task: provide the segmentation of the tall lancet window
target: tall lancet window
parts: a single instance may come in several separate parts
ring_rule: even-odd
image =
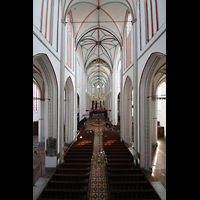
[[[131,16],[130,12],[127,13],[126,32],[126,68],[130,65],[131,61]]]
[[[38,110],[39,100],[36,99],[39,98],[39,89],[37,85],[33,82],[33,111],[37,111]]]
[[[70,13],[68,13],[67,16],[67,64],[71,69],[71,55],[72,47],[71,49],[72,43],[72,26]]]

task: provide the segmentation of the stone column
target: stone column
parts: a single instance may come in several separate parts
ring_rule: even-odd
[[[133,55],[134,62],[133,73],[133,83],[134,93],[133,97],[134,107],[134,162],[136,165],[136,161],[138,157],[137,155],[138,149],[138,142],[139,134],[138,127],[139,123],[138,109],[138,89],[139,85],[138,80],[138,69],[137,52],[137,20],[133,25],[133,31],[131,31],[133,34],[133,38],[134,38],[133,42],[134,46]]]
[[[75,134],[73,138],[73,140],[77,141],[77,80],[78,76],[77,69],[77,55],[75,50],[73,51],[75,55],[75,61],[74,63],[75,67],[74,65],[75,73],[75,96],[74,94],[75,98],[75,110],[74,114],[75,112],[74,117],[74,134]],[[79,108],[79,118],[81,119],[82,116],[80,115],[81,111],[80,113],[81,108]]]
[[[58,153],[60,153],[60,156],[59,163],[63,163],[64,161],[64,149],[63,151],[64,145],[64,70],[65,52],[65,25],[66,27],[65,21],[64,23],[62,19],[61,28],[61,55],[60,72],[60,100],[59,117],[59,125],[58,142],[59,146]]]
[[[122,133],[123,135],[122,129],[123,131],[123,121],[122,123],[123,119],[123,103],[122,99],[123,95],[123,76],[122,76],[123,74],[124,62],[123,49],[120,49],[121,55],[121,75],[120,80],[121,78],[120,93],[120,138],[121,142],[123,138]]]

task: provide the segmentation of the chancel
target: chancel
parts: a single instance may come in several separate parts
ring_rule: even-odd
[[[41,184],[44,189],[35,199],[41,200],[54,199],[113,199],[117,200],[128,199],[160,199],[152,185],[157,184],[158,188],[166,188],[166,57],[166,17],[165,12],[166,0],[39,0],[33,0],[33,125],[33,169],[34,185],[40,185],[41,181],[47,181],[47,185]]]
[[[104,109],[104,103],[106,99],[105,97],[100,97],[100,92],[97,92],[97,97],[93,97],[90,99],[94,102],[95,100],[97,103],[97,105],[96,110],[100,110],[101,109],[101,105],[100,107],[101,104],[101,101],[103,101],[103,105],[102,109]],[[92,104],[93,106],[93,103]]]

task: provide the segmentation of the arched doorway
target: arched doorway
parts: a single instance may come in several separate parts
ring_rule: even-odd
[[[133,141],[132,140],[132,91],[133,85],[130,77],[128,76],[127,76],[124,87],[124,96],[123,105],[124,111],[123,115],[124,129],[124,140],[128,146],[131,146]]]
[[[75,108],[74,94],[74,89],[71,77],[68,77],[65,84],[65,118],[65,143],[70,144],[75,137],[74,120],[74,112]]]
[[[166,56],[161,53],[152,53],[149,57],[143,70],[142,75],[140,80],[139,91],[139,141],[140,161],[140,165],[147,173],[151,173],[152,163],[152,145],[155,145],[157,141],[157,112],[156,105],[157,99],[156,92],[157,86],[161,78],[166,78],[166,73],[159,73],[166,71]]]
[[[49,169],[55,168],[57,164],[57,155],[59,146],[58,141],[58,88],[56,75],[52,65],[47,55],[42,53],[41,54],[37,54],[33,56],[33,78],[37,83],[40,90],[39,105],[40,109],[39,118],[39,129],[38,142],[40,143],[44,143],[45,145],[45,172]],[[47,139],[49,139],[51,138],[55,141],[54,143],[53,150],[49,152],[48,148]]]

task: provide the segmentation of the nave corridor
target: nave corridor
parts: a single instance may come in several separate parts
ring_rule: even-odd
[[[164,160],[162,157],[166,151],[166,139],[158,139],[159,146],[155,151],[155,155],[153,161],[155,165],[154,173],[149,177],[146,176],[140,168],[136,168],[133,164],[133,156],[123,142],[120,142],[119,136],[116,131],[112,131],[108,128],[104,126],[99,126],[100,130],[105,129],[105,131],[97,133],[98,127],[91,125],[96,119],[87,119],[85,130],[82,130],[79,135],[76,142],[74,142],[65,155],[64,160],[65,158],[64,164],[58,166],[53,173],[44,173],[44,160],[45,155],[44,151],[44,147],[39,147],[39,155],[33,155],[33,167],[37,165],[38,162],[42,161],[42,178],[48,179],[48,183],[43,185],[44,189],[41,194],[37,194],[38,200],[53,199],[77,199],[105,200],[112,199],[160,199],[158,195],[155,191],[150,182],[158,183],[159,181],[166,189],[166,177],[162,175],[166,173],[166,167],[164,167]],[[40,175],[40,169],[37,173],[38,177],[35,176],[35,184],[37,188],[37,181]],[[108,119],[102,119],[102,123],[109,123]],[[102,156],[98,157],[99,152],[104,155],[104,159]],[[34,136],[34,140],[37,140],[36,136]],[[102,157],[101,161],[97,160]]]

